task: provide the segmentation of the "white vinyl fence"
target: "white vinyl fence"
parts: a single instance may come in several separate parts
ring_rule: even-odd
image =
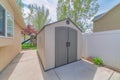
[[[112,67],[120,69],[120,30],[113,30],[115,31],[111,31],[99,32],[87,34],[83,34],[83,42],[84,40],[83,44],[84,42],[83,49],[84,57],[98,57],[102,58],[103,62],[104,60],[104,64],[105,64]]]

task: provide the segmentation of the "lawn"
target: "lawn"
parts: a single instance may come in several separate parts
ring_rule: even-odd
[[[37,49],[37,47],[29,43],[24,43],[26,44],[22,44],[22,49],[33,49],[31,50]]]

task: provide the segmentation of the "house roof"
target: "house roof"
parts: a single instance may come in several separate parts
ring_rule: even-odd
[[[22,16],[22,14],[19,7],[17,6],[16,1],[17,0],[8,0],[9,3],[14,12],[14,17],[15,21],[21,28],[25,28],[26,26],[24,20]]]
[[[91,20],[94,21],[95,21],[99,19],[103,16],[105,15],[105,13],[101,13],[103,14],[100,14],[96,16]]]
[[[106,15],[111,11],[117,7],[120,6],[120,3],[118,3],[118,4],[113,7],[113,8],[106,12],[98,15],[93,18],[92,21],[96,21],[100,19]]]
[[[43,26],[38,33],[38,34],[46,27],[53,24],[63,21],[68,20],[74,24],[76,28],[77,27],[82,33],[82,31],[73,21],[69,18],[65,18],[65,19],[54,22]]]

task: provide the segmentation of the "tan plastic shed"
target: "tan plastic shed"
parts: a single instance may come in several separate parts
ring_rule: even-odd
[[[68,17],[67,19],[66,19],[52,23],[44,26],[39,32],[37,36],[37,51],[39,55],[41,62],[45,71],[50,69],[64,65],[69,63],[74,62],[81,59],[82,49],[82,33],[81,29],[76,26]]]

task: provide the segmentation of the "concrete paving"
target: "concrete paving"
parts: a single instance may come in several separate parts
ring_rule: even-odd
[[[45,79],[47,80],[120,80],[120,74],[115,72],[114,71],[103,67],[99,67],[85,61],[81,61],[83,60],[79,61],[63,66],[49,71],[48,71],[44,73],[45,77],[49,77],[47,78]]]
[[[110,79],[111,80],[120,80],[120,73],[114,72]]]
[[[0,80],[43,80],[43,77],[39,62],[37,54],[35,50],[30,50],[28,51],[23,51],[9,64],[7,68],[0,73]]]
[[[50,70],[46,72],[44,72],[41,65],[39,61],[39,59],[35,50],[29,50],[27,51],[22,51],[8,66],[8,67],[1,72],[0,73],[0,80],[120,80],[120,73],[114,72],[114,71],[103,67],[99,67],[87,62],[82,60],[66,65]]]

